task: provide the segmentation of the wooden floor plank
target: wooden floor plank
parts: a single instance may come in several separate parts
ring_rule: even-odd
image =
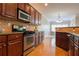
[[[38,46],[30,53],[29,52],[28,56],[67,56],[67,52],[62,49],[58,47],[55,47],[55,43],[54,39],[52,39],[46,38],[48,39],[44,39],[43,43],[42,43]]]

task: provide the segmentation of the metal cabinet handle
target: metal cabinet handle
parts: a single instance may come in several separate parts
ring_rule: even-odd
[[[3,47],[1,46],[0,46],[1,49]]]
[[[18,36],[15,37],[18,38]]]
[[[3,46],[8,46],[5,44],[3,44]]]
[[[0,47],[1,48],[7,45],[4,43],[0,43],[1,44]]]
[[[20,43],[22,41],[17,41],[19,42],[9,42],[8,45],[17,44],[15,43]]]

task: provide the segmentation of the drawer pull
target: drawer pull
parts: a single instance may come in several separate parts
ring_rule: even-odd
[[[1,46],[0,46],[1,49],[3,47]]]
[[[18,38],[18,36],[15,37]]]
[[[8,45],[17,44],[15,43],[20,43],[22,41],[17,41],[19,42],[9,42]]]
[[[5,44],[3,44],[3,46],[8,46]]]

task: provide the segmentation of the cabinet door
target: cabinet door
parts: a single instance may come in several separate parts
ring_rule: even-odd
[[[0,56],[6,56],[6,44],[4,43],[0,43]]]
[[[39,12],[39,17],[38,24],[41,24],[41,14]]]
[[[34,13],[35,15],[34,11],[35,12],[33,7],[31,7],[31,21],[34,25]]]
[[[30,14],[31,14],[31,6],[27,3],[25,6],[25,11]]]
[[[59,32],[56,32],[56,46],[60,47],[61,45],[61,37]]]
[[[38,12],[36,10],[35,15],[35,24],[39,25],[38,24]]]
[[[2,15],[8,17],[13,18],[17,18],[17,4],[15,3],[3,3],[2,6]]]
[[[21,56],[22,54],[22,42],[21,41],[17,41],[15,42],[8,42],[8,56]]]
[[[0,15],[2,15],[2,3],[0,3]]]
[[[69,47],[69,54],[70,56],[74,56],[74,44],[72,40],[70,38]]]
[[[79,49],[78,44],[77,46],[74,42],[74,54],[75,56],[79,56]]]
[[[67,51],[69,50],[69,39],[67,35],[67,33],[57,32],[56,35],[56,45],[61,48]]]
[[[67,52],[69,49],[69,39],[67,35],[67,33],[61,33],[61,45],[62,49],[66,50]]]
[[[6,56],[6,42],[7,36],[0,36],[0,56]]]
[[[25,10],[25,3],[18,3],[18,8],[23,9],[21,10]]]
[[[1,42],[0,44],[0,56],[4,55],[3,54],[3,48]]]

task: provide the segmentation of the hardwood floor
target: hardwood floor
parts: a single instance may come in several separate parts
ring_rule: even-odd
[[[54,40],[56,39],[45,38],[47,39],[43,39],[45,40],[38,46],[30,53],[29,52],[28,56],[67,56],[67,52],[62,49],[58,47],[55,47],[55,41]]]

